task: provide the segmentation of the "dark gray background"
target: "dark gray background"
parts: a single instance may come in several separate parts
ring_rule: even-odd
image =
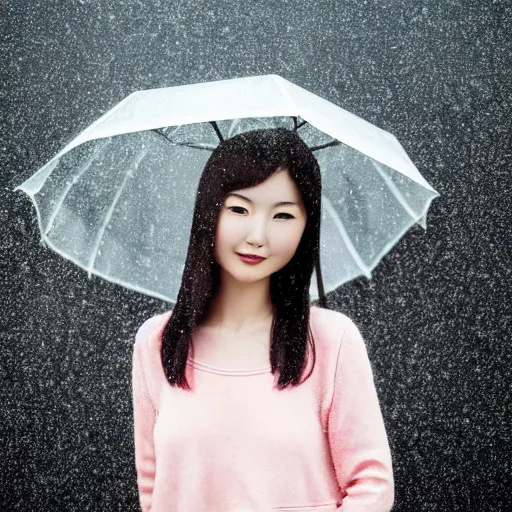
[[[40,244],[35,212],[27,195],[11,192],[91,122],[135,90],[263,74],[276,73],[395,134],[425,178],[441,193],[429,211],[427,232],[415,226],[380,263],[370,282],[363,277],[330,294],[330,307],[351,316],[365,336],[392,450],[396,485],[395,511],[504,511],[511,501],[511,310],[510,303],[511,147],[510,142],[511,90],[511,3],[503,1],[324,0],[178,1],[18,1],[2,2],[2,131],[0,137],[0,242],[1,287],[0,424],[0,510],[137,510],[138,498],[135,480],[130,372],[134,333],[143,320],[170,307],[164,302],[136,294],[87,274]]]

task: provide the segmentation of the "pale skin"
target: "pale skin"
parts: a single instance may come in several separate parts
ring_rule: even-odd
[[[225,198],[217,222],[214,247],[214,255],[221,268],[220,290],[213,300],[205,320],[195,329],[193,337],[194,359],[224,366],[231,364],[235,367],[245,363],[268,363],[270,332],[273,317],[270,293],[270,276],[285,266],[292,258],[299,244],[306,225],[307,214],[298,189],[290,177],[286,168],[280,167],[265,181],[254,187],[234,191]],[[258,255],[267,259],[255,265],[246,264],[237,253]],[[207,338],[209,343],[200,343]],[[291,204],[277,204],[284,202]]]

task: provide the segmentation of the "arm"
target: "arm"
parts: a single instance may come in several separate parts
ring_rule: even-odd
[[[147,389],[142,363],[141,342],[143,342],[143,325],[137,333],[133,351],[132,380],[133,402],[135,460],[140,503],[143,512],[151,511],[152,497],[155,475],[155,454],[153,440],[153,431],[156,418],[156,411]]]
[[[390,512],[394,501],[394,484],[391,454],[376,390],[373,379],[373,375],[365,344],[357,327],[353,322],[349,321],[342,340],[337,363],[332,404],[329,414],[328,436],[337,479],[343,495],[342,506],[336,510],[342,512]]]

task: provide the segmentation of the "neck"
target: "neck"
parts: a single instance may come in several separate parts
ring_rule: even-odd
[[[203,325],[238,332],[256,329],[271,322],[273,315],[273,309],[270,294],[270,277],[253,283],[246,283],[238,281],[222,272],[219,291],[212,301],[207,315]]]

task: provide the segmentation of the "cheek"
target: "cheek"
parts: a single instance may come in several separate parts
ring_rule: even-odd
[[[221,217],[219,220],[216,231],[215,244],[221,251],[226,249],[226,246],[230,246],[238,244],[240,238],[243,234],[240,227],[237,223],[227,222]]]
[[[299,244],[304,230],[304,226],[297,226],[292,229],[287,230],[283,230],[280,234],[280,236],[276,237],[272,244],[272,249],[274,253],[289,257],[291,258],[294,254]]]

